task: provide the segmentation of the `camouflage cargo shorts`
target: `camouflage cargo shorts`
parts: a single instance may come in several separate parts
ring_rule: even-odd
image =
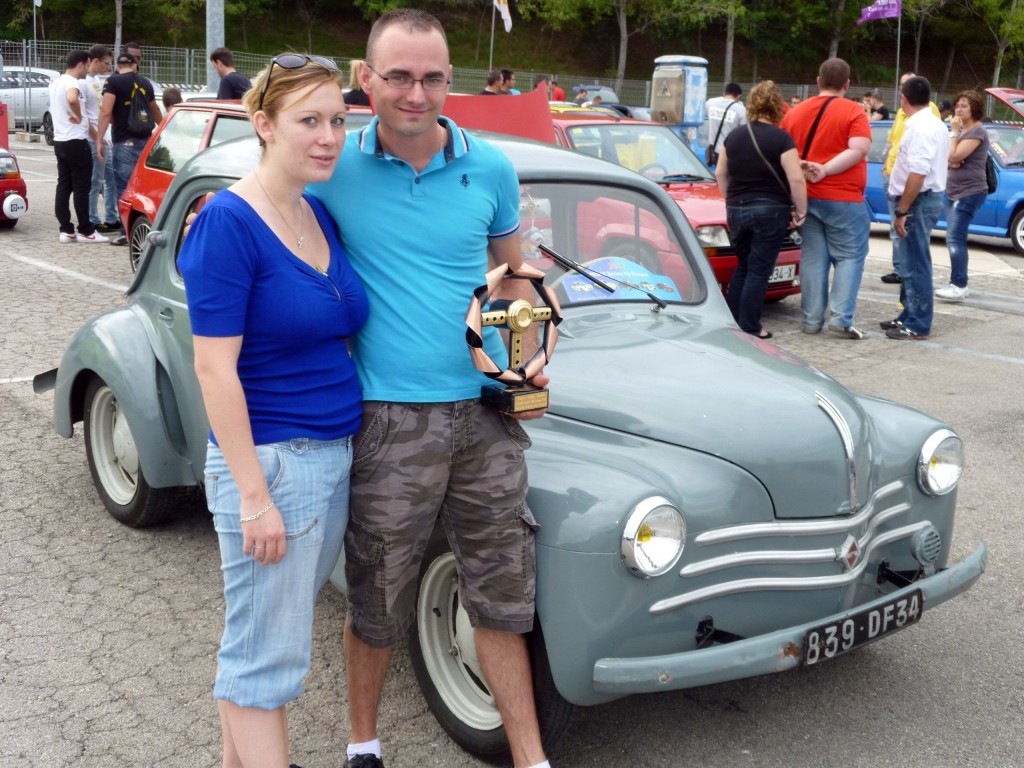
[[[535,521],[526,504],[527,474],[524,453],[531,441],[518,422],[472,399],[450,403],[400,403],[367,401],[353,456],[350,513],[345,544],[350,623],[355,636],[377,648],[392,646],[408,631],[414,618],[418,575],[425,549],[439,515],[458,565],[460,599],[474,627],[521,633],[530,631],[533,625],[535,590]]]

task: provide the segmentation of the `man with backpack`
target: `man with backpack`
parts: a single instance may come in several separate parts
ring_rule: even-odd
[[[98,129],[98,135],[102,136],[108,125],[112,126],[112,160],[117,183],[117,199],[123,195],[139,157],[149,137],[163,117],[154,95],[155,90],[153,84],[137,72],[137,59],[130,53],[122,52],[117,59],[117,72],[108,78],[104,86]],[[123,228],[121,233],[110,242],[114,245],[125,245],[127,241]],[[104,161],[101,145],[97,143],[97,156]]]

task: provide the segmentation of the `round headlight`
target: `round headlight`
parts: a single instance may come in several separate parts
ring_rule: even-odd
[[[932,434],[925,442],[922,448],[918,463],[918,483],[924,493],[933,496],[943,495],[952,491],[957,485],[963,470],[964,460],[964,450],[962,441],[955,433],[947,429],[942,429]]]
[[[669,570],[678,562],[685,544],[686,528],[682,513],[669,501],[662,497],[650,497],[637,504],[627,519],[622,537],[621,556],[625,565],[634,575],[645,578],[661,575]]]

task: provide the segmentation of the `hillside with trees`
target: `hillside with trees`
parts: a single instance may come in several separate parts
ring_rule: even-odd
[[[856,24],[865,0],[510,0],[514,28],[506,35],[499,18],[495,35],[495,59],[522,70],[592,72],[595,76],[649,79],[654,56],[666,53],[698,55],[709,59],[711,80],[751,82],[768,76],[782,82],[812,82],[818,63],[830,55],[839,55],[851,62],[856,83],[892,82],[896,76],[897,23],[895,19]],[[317,51],[344,57],[361,56],[372,19],[389,8],[412,4],[434,12],[446,24],[455,66],[486,67],[489,57],[492,0],[225,0],[227,46],[237,49],[269,54],[288,49]],[[1024,0],[903,0],[900,69],[925,73],[940,90],[996,84],[1017,86],[1024,72]],[[36,37],[41,40],[136,40],[146,45],[204,48],[206,4],[201,0],[44,0],[36,10]],[[0,0],[0,38],[31,39],[33,34],[33,0]]]

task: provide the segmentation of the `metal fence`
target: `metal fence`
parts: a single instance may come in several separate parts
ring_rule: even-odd
[[[184,91],[203,91],[207,80],[205,51],[200,49],[165,47],[145,45],[143,49],[143,60],[139,70],[143,75],[162,87],[174,86]],[[0,53],[5,67],[29,66],[49,69],[63,72],[66,67],[65,57],[71,49],[88,49],[96,42],[64,41],[0,40]],[[533,71],[517,71],[517,81],[521,90],[532,89],[534,77],[540,74],[553,75],[568,93],[572,94],[572,86],[583,84],[600,84],[610,88],[616,87],[614,78],[572,73],[556,73]],[[476,93],[486,85],[487,70],[455,67],[452,88],[455,92]],[[626,80],[617,93],[623,103],[645,105],[649,103],[651,83],[644,80]],[[269,63],[271,56],[233,50],[236,69],[251,77]],[[322,50],[319,54],[333,59],[347,73],[351,58]]]

